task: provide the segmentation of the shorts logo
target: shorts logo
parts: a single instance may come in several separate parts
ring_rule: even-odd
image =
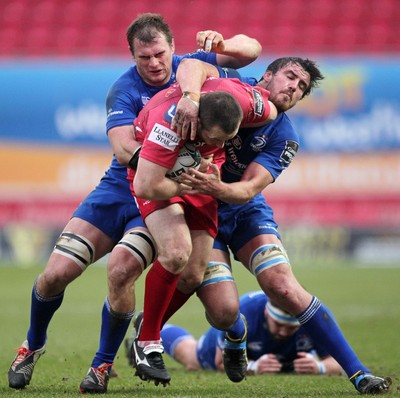
[[[285,148],[280,156],[281,162],[284,167],[288,167],[291,162],[294,158],[298,150],[299,145],[295,141],[289,140],[288,140],[287,139]]]
[[[260,92],[253,88],[254,106],[254,111],[255,115],[260,116],[262,116],[264,112],[264,108],[265,106],[264,101]]]
[[[176,132],[160,124],[155,123],[148,137],[148,140],[153,142],[159,145],[168,150],[173,151],[179,143],[181,139],[177,136]]]

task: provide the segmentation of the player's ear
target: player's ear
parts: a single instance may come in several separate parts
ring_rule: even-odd
[[[266,83],[269,83],[272,78],[273,75],[271,71],[267,70],[266,70],[263,75],[262,78]]]
[[[171,45],[171,52],[172,54],[175,53],[175,43],[174,38],[172,38]]]

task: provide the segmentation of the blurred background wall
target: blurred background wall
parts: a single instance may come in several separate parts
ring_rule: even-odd
[[[105,132],[105,99],[109,87],[132,63],[125,37],[126,27],[141,11],[162,13],[175,34],[176,53],[181,54],[196,50],[195,32],[207,29],[219,31],[227,38],[241,32],[258,39],[263,47],[263,56],[253,64],[240,70],[243,75],[260,77],[269,63],[275,58],[286,55],[307,57],[317,61],[326,77],[318,90],[289,113],[302,138],[301,149],[293,164],[265,194],[273,206],[290,256],[309,261],[351,259],[374,265],[400,265],[400,0],[384,0],[369,2],[362,0],[246,0],[186,0],[115,0],[0,0],[0,260],[24,264],[46,261],[56,238],[80,200],[94,187],[107,168],[112,155]]]

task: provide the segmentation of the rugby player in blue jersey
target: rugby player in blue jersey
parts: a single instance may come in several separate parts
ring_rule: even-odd
[[[192,188],[186,194],[209,194],[219,199],[218,235],[215,241],[213,254],[202,286],[189,286],[185,281],[190,280],[190,267],[185,268],[167,313],[171,316],[190,296],[190,292],[196,292],[204,304],[209,323],[221,330],[229,330],[225,337],[224,360],[225,371],[232,381],[239,382],[245,377],[247,366],[245,351],[246,331],[241,320],[237,290],[230,269],[230,251],[256,278],[263,291],[281,308],[295,316],[306,332],[323,346],[341,366],[359,392],[365,394],[386,393],[390,387],[390,380],[374,376],[360,361],[346,340],[329,310],[318,299],[303,288],[294,275],[273,216],[273,212],[261,192],[276,180],[282,171],[289,166],[299,148],[299,136],[285,112],[293,107],[316,87],[323,76],[313,61],[295,57],[284,57],[272,62],[258,82],[254,79],[244,79],[270,91],[269,99],[280,112],[275,120],[266,126],[249,129],[240,129],[237,136],[225,144],[226,160],[220,171],[212,165],[213,173],[205,174],[191,169],[189,174],[183,174],[181,181]]]
[[[247,354],[249,361],[247,368],[247,374],[286,373],[340,375],[342,370],[339,364],[303,330],[296,318],[274,305],[262,291],[248,293],[240,298],[240,310],[247,320]],[[223,370],[222,352],[224,347],[225,332],[211,328],[196,341],[192,335],[180,326],[166,324],[161,331],[161,335],[165,351],[188,370],[198,370],[202,369],[217,370]]]
[[[8,371],[9,386],[19,390],[30,383],[35,364],[45,350],[47,328],[54,314],[61,305],[66,287],[84,272],[89,265],[111,252],[108,264],[109,294],[103,306],[100,345],[88,373],[80,388],[82,392],[106,392],[109,372],[115,356],[123,339],[135,308],[134,285],[135,281],[156,256],[153,240],[145,228],[130,192],[126,166],[134,166],[136,158],[135,153],[138,145],[134,140],[133,121],[150,97],[176,81],[177,67],[184,58],[197,59],[221,66],[242,67],[255,60],[261,52],[261,46],[257,41],[244,35],[238,35],[226,40],[217,32],[209,30],[197,33],[197,45],[212,52],[199,51],[183,56],[175,56],[173,35],[161,15],[147,13],[139,16],[129,27],[127,33],[128,44],[136,65],[123,74],[110,89],[107,98],[107,132],[114,154],[110,167],[98,185],[81,203],[74,213],[58,239],[45,269],[35,280],[32,292],[30,324],[26,339],[22,344]],[[182,91],[191,91],[190,78],[187,83],[181,82]],[[221,77],[226,71],[220,68]]]

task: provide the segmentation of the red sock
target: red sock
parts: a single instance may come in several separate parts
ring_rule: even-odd
[[[169,304],[167,309],[166,310],[163,318],[161,328],[172,316],[172,315],[176,313],[189,299],[192,295],[194,293],[190,294],[187,294],[182,292],[177,289],[175,289],[175,291]]]
[[[174,274],[165,269],[157,259],[153,264],[146,277],[145,284],[144,307],[144,315],[142,328],[139,339],[141,341],[155,341],[160,340],[161,323],[165,312],[170,302],[175,290],[180,274]]]

